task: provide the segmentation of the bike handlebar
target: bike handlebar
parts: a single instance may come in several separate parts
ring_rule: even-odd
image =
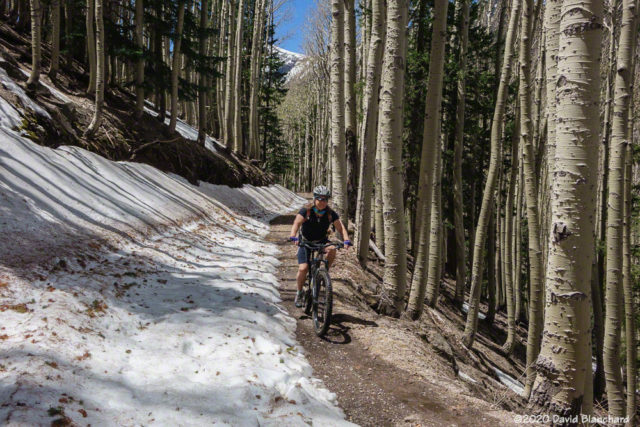
[[[318,250],[323,249],[330,246],[334,246],[338,249],[341,249],[345,247],[344,242],[335,240],[337,241],[330,241],[326,243],[316,243],[304,241],[299,241],[298,246],[299,246],[314,250]]]

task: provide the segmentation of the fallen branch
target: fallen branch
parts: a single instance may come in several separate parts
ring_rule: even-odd
[[[377,257],[384,262],[386,262],[386,258],[385,257],[377,247],[374,242],[370,239],[369,241],[369,245],[370,249],[374,252]]]
[[[130,160],[133,160],[138,153],[146,149],[147,148],[156,144],[166,143],[170,143],[178,141],[182,137],[180,136],[177,137],[169,140],[157,140],[147,143],[144,144],[131,152]]]

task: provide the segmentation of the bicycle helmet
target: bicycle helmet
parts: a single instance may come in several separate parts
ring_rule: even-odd
[[[314,188],[313,192],[314,198],[317,197],[323,197],[330,198],[331,196],[331,192],[326,186],[320,185]]]

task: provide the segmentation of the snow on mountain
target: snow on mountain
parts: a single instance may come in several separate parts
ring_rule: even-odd
[[[305,55],[298,53],[292,52],[277,46],[275,46],[275,50],[276,50],[279,56],[285,63],[279,70],[282,74],[289,74],[296,66],[301,60],[305,58]]]
[[[348,425],[333,396],[316,377],[294,336],[296,322],[281,308],[276,275],[276,247],[264,241],[268,218],[300,206],[305,201],[281,186],[233,188],[203,183],[195,187],[182,178],[140,163],[114,162],[77,147],[44,148],[21,136],[17,128],[26,112],[0,98],[0,268],[0,351],[4,355],[0,368],[0,419],[8,426],[63,424],[76,425]],[[24,109],[34,108],[19,87],[10,84],[10,77],[0,73],[1,82],[21,98]]]

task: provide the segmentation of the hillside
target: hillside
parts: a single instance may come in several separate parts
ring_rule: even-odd
[[[271,183],[273,179],[255,164],[229,151],[217,141],[209,137],[204,147],[196,143],[197,131],[179,120],[176,135],[168,135],[168,117],[163,124],[157,120],[152,104],[148,104],[144,115],[138,120],[133,115],[135,100],[130,92],[114,86],[108,88],[105,94],[105,119],[95,138],[87,139],[82,135],[91,120],[94,108],[93,96],[85,93],[88,77],[85,68],[76,61],[64,67],[53,82],[45,73],[41,77],[41,84],[35,93],[25,94],[26,83],[30,68],[29,63],[31,56],[30,40],[18,33],[4,22],[0,21],[0,101],[11,106],[17,112],[9,126],[39,144],[54,148],[64,145],[81,147],[111,160],[120,161],[124,160],[145,163],[156,167],[163,171],[175,173],[194,183],[200,181],[237,187],[243,184],[263,185]],[[45,44],[43,50],[44,58],[42,65],[47,66],[48,50]]]

